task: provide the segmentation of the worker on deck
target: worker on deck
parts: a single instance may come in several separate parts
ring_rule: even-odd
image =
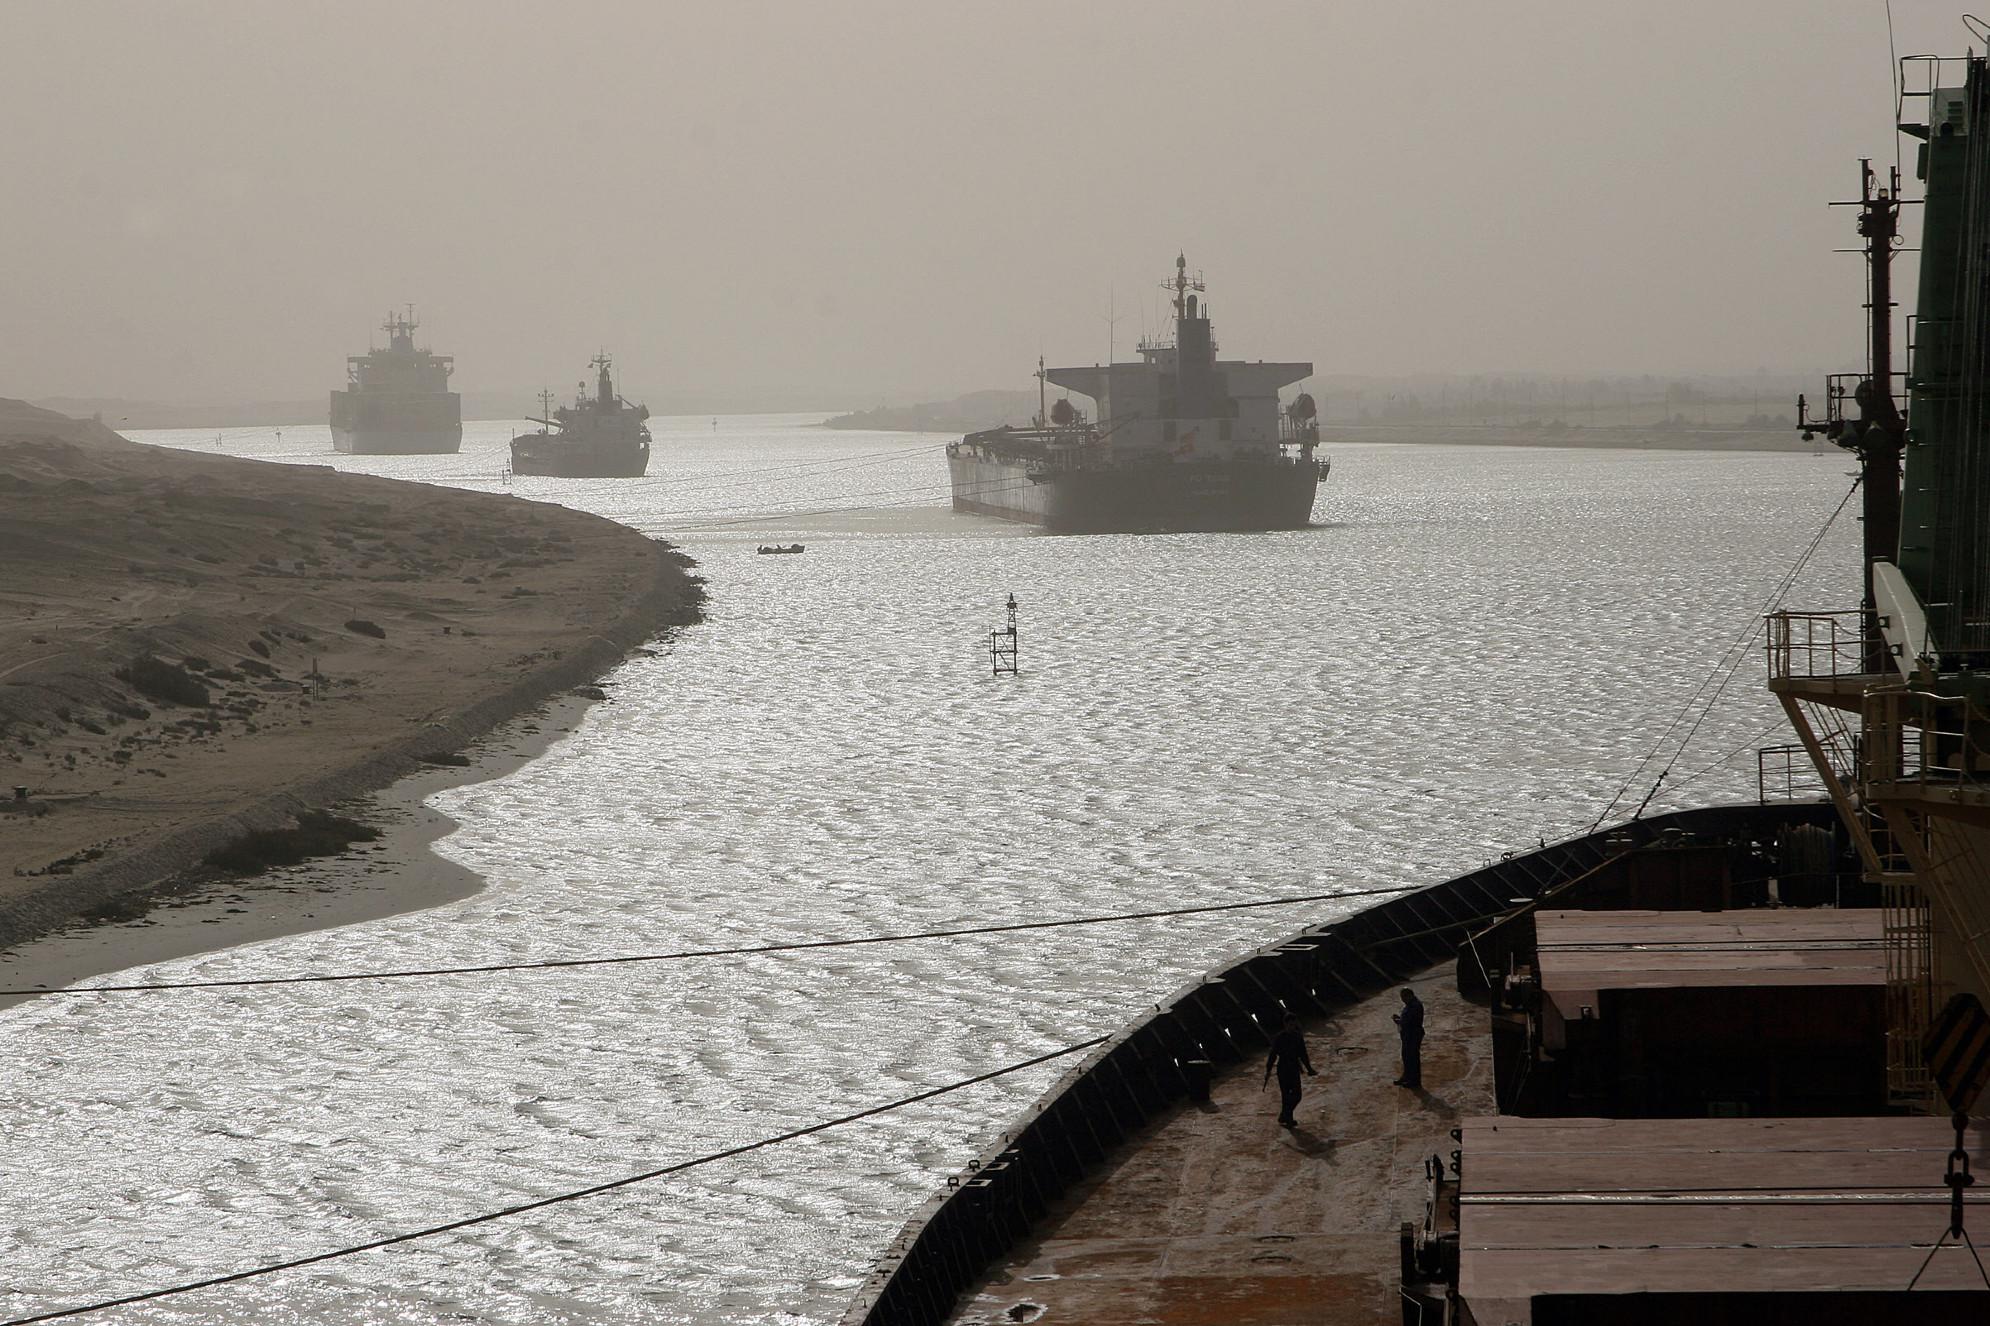
[[[1301,1098],[1300,1077],[1301,1071],[1310,1076],[1318,1076],[1308,1055],[1297,1017],[1289,1012],[1284,1017],[1281,1029],[1272,1039],[1266,1067],[1266,1082],[1276,1070],[1281,1092],[1281,1111],[1277,1121],[1280,1126],[1296,1127],[1294,1111]]]
[[[1424,1007],[1412,988],[1404,987],[1401,992],[1403,1010],[1392,1017],[1398,1028],[1401,1050],[1402,1073],[1393,1084],[1421,1091],[1421,1046],[1424,1034]]]

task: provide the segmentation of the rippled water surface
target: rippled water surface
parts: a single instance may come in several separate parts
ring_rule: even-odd
[[[514,480],[511,492],[593,510],[681,542],[710,581],[708,620],[619,669],[575,733],[515,774],[435,798],[462,826],[439,849],[490,882],[461,904],[151,967],[156,979],[678,949],[1081,915],[1436,881],[1508,850],[1586,828],[1752,620],[1849,485],[1840,460],[1802,455],[1394,446],[1339,447],[1310,530],[1274,534],[1058,538],[947,511],[938,437],[827,432],[791,416],[660,421],[649,481]],[[51,998],[0,1013],[14,1068],[4,1086],[9,1318],[309,1254],[669,1164],[983,1072],[1107,1030],[1226,955],[1336,913],[1318,906],[885,946],[552,973],[205,994]],[[918,1202],[1057,1074],[1053,1064],[804,1140],[498,1224],[118,1312],[120,1322],[832,1322],[869,1263]],[[1653,807],[1754,796],[1754,744],[1785,740],[1749,647]],[[333,458],[325,428],[139,434],[148,441],[497,490],[508,425],[483,423],[456,457]],[[1790,600],[1833,608],[1852,601],[1857,526],[1847,511]],[[985,635],[1012,590],[1022,603],[1022,678],[990,678]],[[806,542],[802,557],[756,557],[759,542]]]

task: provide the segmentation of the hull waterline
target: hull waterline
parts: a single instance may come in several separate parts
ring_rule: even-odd
[[[965,453],[949,457],[954,509],[1034,525],[1058,533],[1235,532],[1306,528],[1310,523],[1319,479],[1314,463],[1288,460],[1173,462],[1036,475],[1023,465]]]

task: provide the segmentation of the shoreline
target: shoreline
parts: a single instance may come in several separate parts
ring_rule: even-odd
[[[218,815],[195,819],[140,847],[87,869],[43,878],[40,883],[0,902],[0,951],[87,921],[88,913],[118,899],[161,887],[202,863],[209,853],[251,831],[287,828],[301,811],[325,808],[382,789],[423,770],[461,770],[424,764],[421,757],[454,753],[560,695],[594,683],[633,650],[671,626],[693,624],[702,617],[702,591],[685,573],[691,561],[668,543],[653,541],[657,564],[648,589],[615,620],[596,629],[579,648],[549,661],[443,719],[434,719],[382,745],[355,762],[304,779]],[[260,875],[241,879],[242,887],[253,888]]]
[[[476,741],[467,766],[423,765],[380,788],[330,806],[381,830],[380,838],[298,864],[240,877],[183,872],[120,896],[145,905],[142,914],[125,919],[74,919],[65,925],[0,947],[0,988],[63,990],[91,977],[437,908],[472,897],[489,886],[485,877],[440,855],[435,846],[462,825],[426,803],[438,793],[507,777],[573,734],[595,701],[568,692],[502,722]],[[36,995],[0,996],[0,1010],[26,1002]]]
[[[12,876],[0,881],[0,950],[38,937],[129,918],[127,903],[201,890],[210,853],[252,832],[288,829],[302,812],[327,809],[410,779],[431,790],[478,772],[435,762],[599,679],[651,638],[703,619],[704,590],[691,559],[665,540],[566,506],[300,466],[196,455],[133,443],[97,425],[0,403],[0,483],[22,515],[5,533],[14,582],[0,589],[0,741],[24,790],[5,803],[0,838]],[[266,872],[217,882],[239,895],[265,888]],[[554,707],[568,725],[583,707],[578,696]]]

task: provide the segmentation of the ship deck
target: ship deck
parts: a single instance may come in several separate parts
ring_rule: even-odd
[[[1393,988],[1331,1019],[1310,1019],[1304,1030],[1319,1077],[1306,1080],[1296,1131],[1276,1127],[1277,1086],[1262,1090],[1263,1062],[1256,1058],[1218,1076],[1205,1105],[1183,1104],[1142,1131],[1099,1174],[1073,1190],[1027,1241],[962,1298],[950,1320],[960,1326],[1009,1326],[1020,1322],[1160,1326],[1394,1326],[1402,1321],[1398,1240],[1401,1222],[1422,1217],[1425,1158],[1455,1149],[1449,1134],[1462,1118],[1494,1111],[1487,1013],[1459,997],[1448,962],[1412,981],[1427,1008],[1422,1094],[1391,1085],[1400,1068],[1391,1016],[1401,1005]]]

